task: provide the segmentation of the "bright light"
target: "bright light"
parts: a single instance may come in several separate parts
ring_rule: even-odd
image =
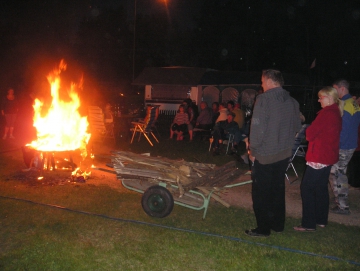
[[[67,102],[60,99],[59,94],[61,80],[60,77],[60,73],[66,70],[66,64],[62,59],[59,66],[59,67],[49,74],[47,78],[50,85],[50,89],[52,98],[51,104],[49,108],[45,108],[43,101],[36,99],[33,106],[34,110],[33,125],[37,131],[37,140],[32,141],[28,146],[40,151],[67,151],[80,149],[84,152],[83,155],[86,156],[86,147],[91,135],[87,131],[88,125],[87,117],[83,117],[79,114],[78,110],[80,106],[80,100],[75,90],[77,86],[73,82],[71,85],[69,90],[67,90],[69,98]],[[44,115],[43,111],[47,111]]]

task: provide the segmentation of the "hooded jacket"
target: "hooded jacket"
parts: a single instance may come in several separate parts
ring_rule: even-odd
[[[277,162],[290,157],[292,154],[292,148],[294,144],[296,132],[298,132],[301,128],[299,105],[297,101],[291,97],[289,93],[281,87],[277,87],[268,90],[262,94],[257,96],[251,121],[250,138],[250,149],[252,156],[262,164],[269,164]]]

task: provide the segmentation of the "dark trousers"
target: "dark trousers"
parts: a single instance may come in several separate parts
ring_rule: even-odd
[[[285,215],[285,173],[289,160],[288,158],[271,164],[262,165],[256,159],[252,171],[252,177],[253,181],[252,186],[252,192],[253,208],[257,223],[258,232],[265,234],[270,234],[271,229],[275,231],[284,231]]]
[[[328,221],[329,203],[329,198],[328,185],[329,177],[331,166],[326,167],[321,169],[315,169],[309,166],[307,166],[301,185],[302,209],[302,226],[306,228],[315,229],[317,224],[326,225]]]

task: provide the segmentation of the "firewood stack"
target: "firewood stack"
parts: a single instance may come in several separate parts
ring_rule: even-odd
[[[150,181],[155,183],[158,182],[163,182],[173,184],[178,186],[181,194],[192,189],[201,187],[206,188],[222,187],[236,180],[241,175],[240,170],[236,168],[236,162],[232,161],[220,167],[217,167],[213,164],[209,164],[189,162],[182,160],[173,160],[161,157],[152,157],[144,155],[121,151],[112,151],[112,163],[119,180],[129,179],[134,180],[134,179]]]

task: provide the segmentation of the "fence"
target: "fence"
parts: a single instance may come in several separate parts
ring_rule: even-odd
[[[168,135],[169,133],[170,126],[173,121],[176,114],[176,110],[160,110],[158,118],[157,125],[159,132],[162,135]]]

